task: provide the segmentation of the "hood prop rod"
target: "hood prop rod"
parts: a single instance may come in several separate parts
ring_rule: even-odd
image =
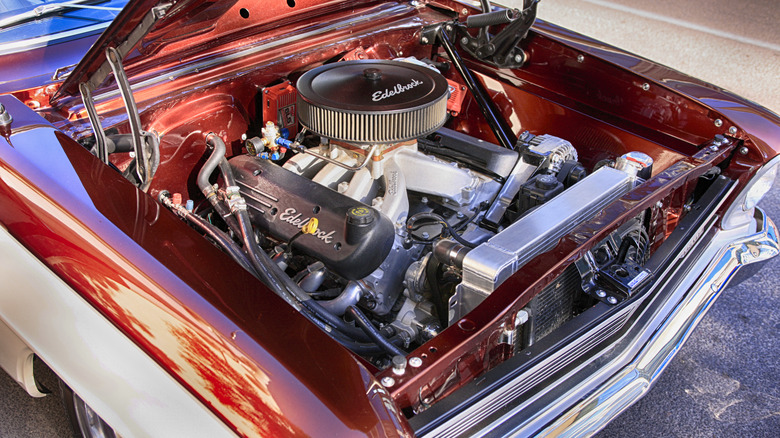
[[[106,135],[95,107],[91,91],[89,87],[86,83],[80,83],[79,86],[80,92],[85,109],[86,109],[88,118],[93,129],[96,143],[92,151],[102,161],[106,164],[109,164]]]
[[[107,62],[113,73],[127,113],[131,140],[135,160],[125,171],[126,178],[134,171],[140,190],[147,192],[160,161],[159,140],[156,134],[142,130],[140,118],[130,85],[123,67],[119,51],[110,46],[106,51]],[[109,164],[109,143],[95,106],[90,82],[81,82],[79,86],[81,97],[95,136],[95,145],[92,151],[104,164]]]
[[[153,176],[159,164],[160,157],[159,148],[159,139],[156,134],[142,131],[137,107],[125,72],[121,61],[151,29],[157,21],[166,16],[173,3],[162,3],[151,8],[136,27],[121,41],[114,47],[108,47],[105,52],[106,60],[83,81],[79,83],[79,91],[95,136],[96,144],[92,151],[105,163],[109,164],[109,144],[98,115],[92,94],[112,72],[123,100],[128,117],[135,159],[122,174],[129,180],[137,180],[138,187],[144,192],[148,191]],[[63,87],[51,99],[59,99]],[[74,71],[83,67],[79,64]],[[67,86],[68,80],[63,84]]]
[[[144,191],[148,190],[160,159],[158,144],[154,135],[141,130],[141,122],[131,88],[122,64],[119,52],[114,47],[107,47],[106,52],[107,61],[112,70],[126,109],[136,161],[136,172],[139,179],[139,188]]]
[[[422,43],[439,43],[444,49],[450,60],[470,90],[489,126],[501,145],[507,149],[514,150],[516,146],[517,138],[508,123],[492,100],[483,86],[466,65],[451,41],[448,32],[454,31],[451,22],[429,29],[435,32],[430,37],[424,29]]]

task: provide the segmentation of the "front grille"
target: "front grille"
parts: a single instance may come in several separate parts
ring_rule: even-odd
[[[531,369],[513,378],[504,385],[458,414],[454,419],[422,435],[427,437],[452,438],[473,434],[472,428],[478,428],[480,423],[500,411],[506,411],[510,405],[518,403],[522,396],[535,387],[581,358],[622,329],[628,321],[637,306],[633,305],[623,308],[619,312],[597,327],[589,331],[577,340],[560,349],[559,352]],[[564,273],[558,280],[568,273]]]

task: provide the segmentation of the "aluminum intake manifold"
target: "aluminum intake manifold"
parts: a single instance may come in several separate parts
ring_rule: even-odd
[[[318,146],[315,151],[338,163],[327,163],[311,154],[299,154],[288,160],[284,167],[355,200],[372,206],[395,225],[396,235],[391,251],[380,267],[363,279],[374,295],[376,306],[373,311],[378,314],[388,313],[403,289],[403,280],[406,270],[421,254],[420,245],[403,247],[406,236],[406,220],[411,210],[416,211],[425,206],[410,206],[409,191],[423,196],[464,214],[474,214],[470,211],[482,202],[492,199],[499,189],[499,183],[488,177],[460,167],[455,164],[419,152],[415,143],[381,148],[375,157],[366,158],[365,152],[372,148],[345,147],[331,144]],[[359,167],[363,160],[368,160],[365,166]]]

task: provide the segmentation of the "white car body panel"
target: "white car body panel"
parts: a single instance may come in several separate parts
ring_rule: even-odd
[[[5,256],[0,268],[0,278],[4,279],[0,288],[0,312],[6,320],[0,320],[0,364],[30,392],[32,363],[30,352],[35,352],[54,372],[123,437],[181,436],[194,437],[220,437],[235,436],[228,426],[175,380],[142,350],[130,340],[24,247],[4,228],[0,228],[0,252]],[[19,361],[29,361],[29,372],[25,365],[19,368]]]

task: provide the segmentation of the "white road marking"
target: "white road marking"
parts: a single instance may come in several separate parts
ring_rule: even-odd
[[[601,0],[580,0],[591,4],[615,10],[648,19],[660,21],[688,29],[700,32],[746,44],[752,45],[780,52],[780,45],[757,39],[747,37],[701,25],[659,14],[609,2]]]

